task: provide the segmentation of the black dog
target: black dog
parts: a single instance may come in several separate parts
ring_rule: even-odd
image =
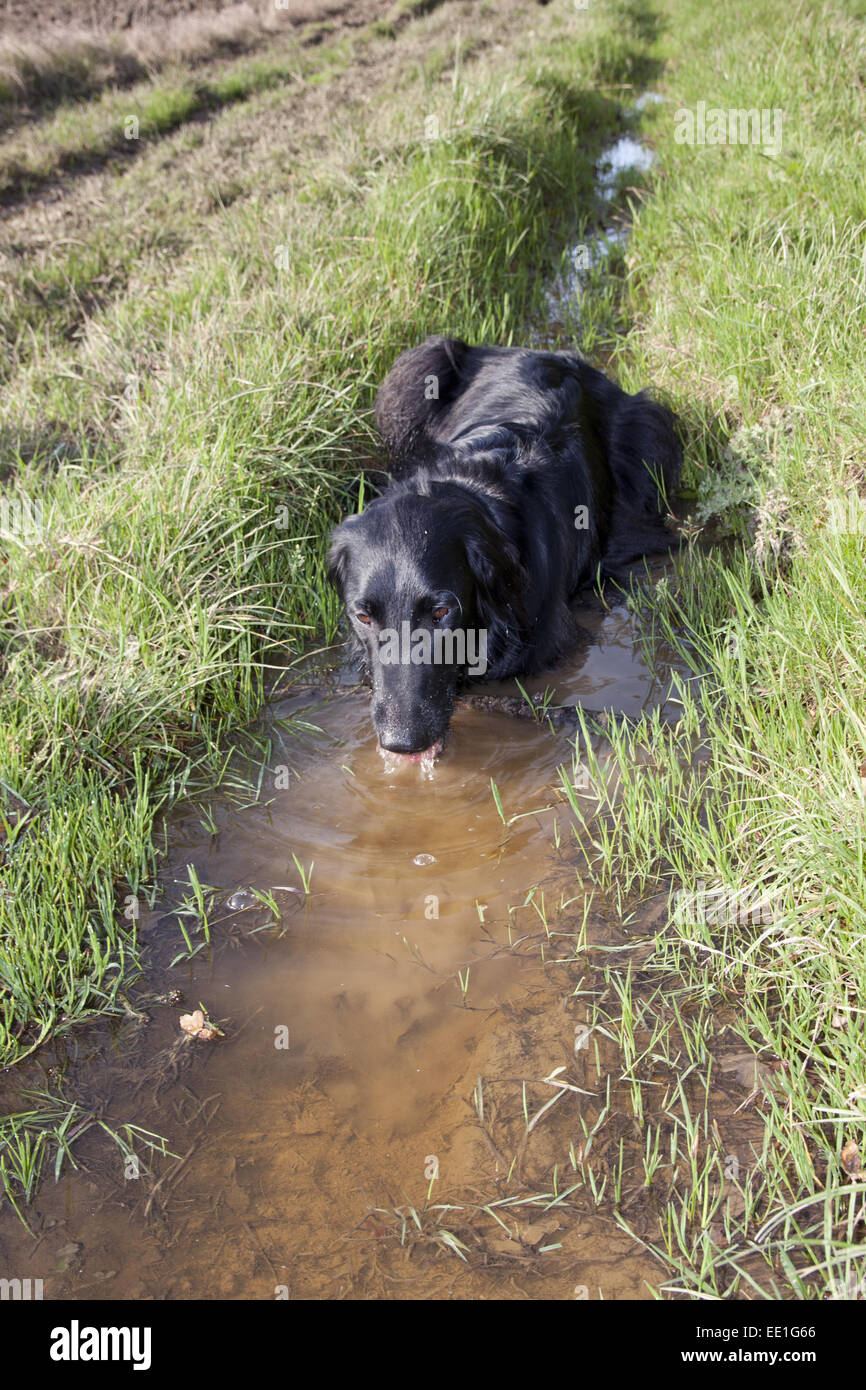
[[[468,676],[495,680],[552,666],[578,635],[568,604],[582,585],[646,553],[668,548],[676,539],[664,526],[663,515],[678,483],[682,457],[671,413],[642,393],[631,397],[572,352],[551,352],[514,348],[472,348],[459,341],[436,337],[401,355],[377,394],[374,418],[390,454],[396,481],[335,531],[330,552],[330,574],[346,606],[351,628],[372,685],[374,723],[382,749],[416,758],[440,751],[458,690]]]

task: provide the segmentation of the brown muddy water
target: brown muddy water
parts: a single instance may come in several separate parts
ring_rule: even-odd
[[[592,1158],[599,1181],[613,1173],[625,1143],[624,1188],[654,1218],[639,1161],[643,1145],[614,1044],[601,1034],[582,1047],[587,991],[600,991],[598,947],[633,946],[635,930],[597,897],[589,904],[557,769],[572,760],[574,734],[504,714],[461,708],[445,753],[428,777],[417,764],[389,772],[377,751],[365,697],[345,667],[318,672],[329,689],[319,696],[291,694],[269,707],[257,731],[272,740],[267,764],[240,763],[241,793],[212,806],[208,830],[200,808],[186,807],[172,817],[162,905],[139,920],[147,967],[146,990],[130,997],[130,1015],[111,1024],[74,1030],[40,1056],[41,1078],[116,1130],[128,1122],[165,1138],[169,1154],[152,1155],[136,1140],[140,1163],[131,1162],[95,1127],[72,1148],[80,1168],[46,1180],[29,1217],[32,1236],[7,1212],[0,1221],[0,1273],[42,1280],[45,1299],[298,1298],[644,1298],[663,1281],[663,1268],[616,1225],[612,1195],[596,1202],[586,1182],[586,1134],[609,1106]],[[589,639],[564,668],[527,685],[562,702],[638,715],[664,703],[674,662],[660,649],[649,672],[625,606],[582,612]],[[168,967],[186,947],[172,906],[188,898],[192,864],[208,905],[211,945]],[[202,1004],[225,1036],[201,1041],[182,1032],[179,1019]],[[193,948],[203,941],[199,919],[183,918]],[[251,891],[272,893],[280,920]],[[491,778],[499,791],[507,826],[495,806]],[[298,717],[318,729],[297,733]],[[306,896],[298,866],[311,875]]]

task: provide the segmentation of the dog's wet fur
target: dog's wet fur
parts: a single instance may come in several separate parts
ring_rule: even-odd
[[[381,749],[409,757],[438,751],[445,738],[458,691],[470,682],[531,674],[553,666],[577,640],[578,629],[568,606],[583,585],[616,572],[642,555],[667,549],[678,540],[663,521],[679,481],[682,453],[671,412],[644,392],[630,396],[573,352],[469,346],[457,340],[434,336],[400,356],[377,394],[374,417],[390,458],[392,480],[382,493],[334,530],[329,558],[330,574],[344,602],[351,633],[372,688],[372,716]],[[382,660],[381,633],[408,631],[454,628],[486,632],[487,666],[483,676],[468,677],[466,664]]]

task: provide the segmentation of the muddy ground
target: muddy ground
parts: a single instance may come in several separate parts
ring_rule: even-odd
[[[365,3],[348,3],[344,0],[287,0],[279,5],[255,3],[243,6],[218,0],[43,0],[35,16],[32,0],[0,0],[0,34],[18,34],[33,38],[49,36],[52,30],[71,28],[100,32],[129,29],[177,18],[221,14],[226,11],[274,9],[289,22],[309,23],[324,19],[343,20],[350,23],[361,15],[368,17],[371,9],[385,9],[388,5]]]

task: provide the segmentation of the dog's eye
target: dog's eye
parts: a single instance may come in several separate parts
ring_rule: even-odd
[[[372,622],[370,615],[365,612],[361,611],[356,613],[356,617],[359,622],[365,625],[370,625]]]
[[[450,611],[447,605],[439,605],[433,609],[432,615],[435,621],[440,621],[447,617]]]

